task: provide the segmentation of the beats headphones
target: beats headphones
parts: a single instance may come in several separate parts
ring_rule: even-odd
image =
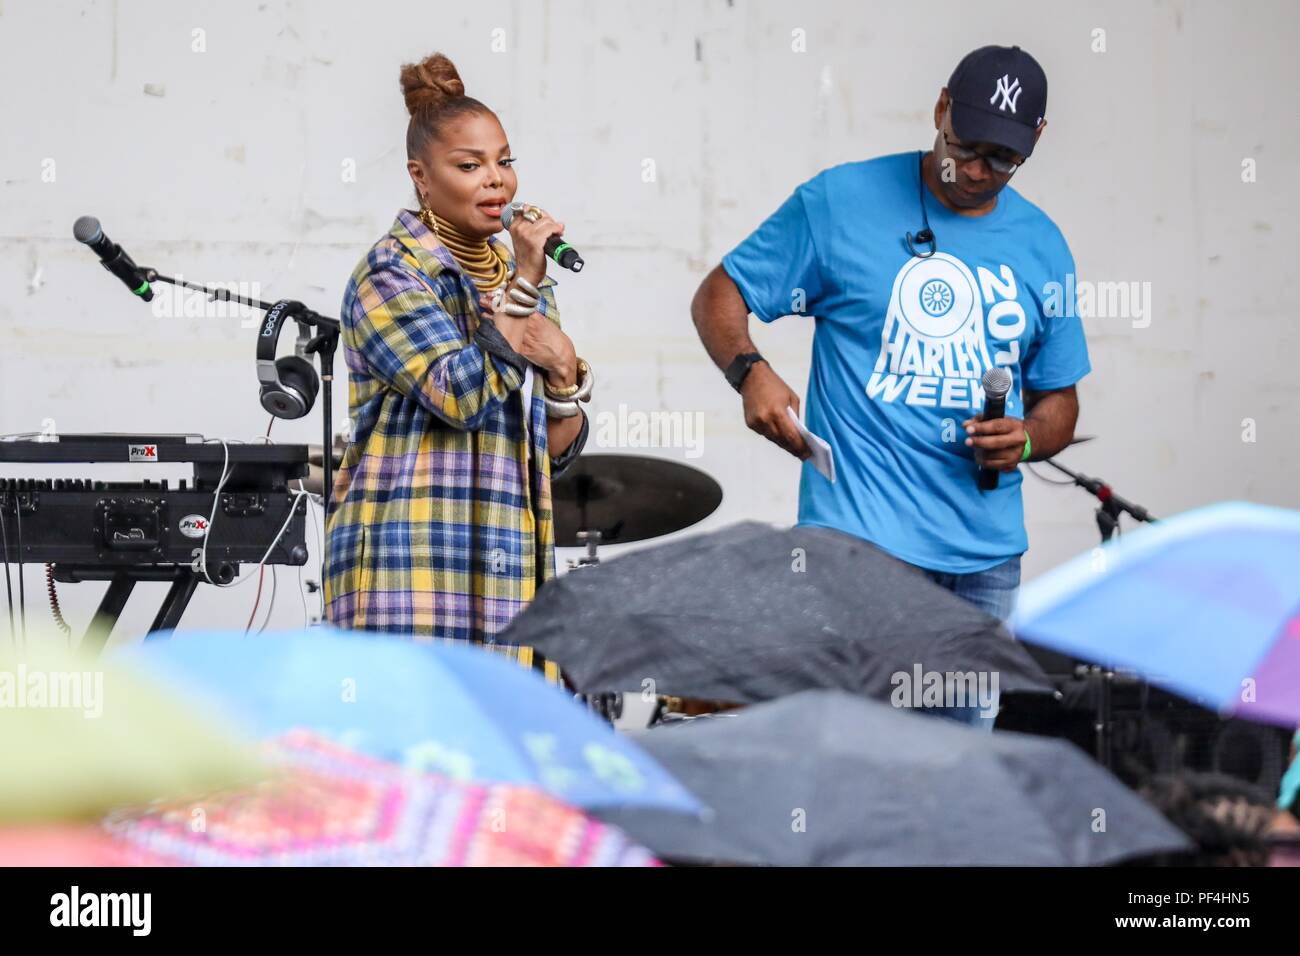
[[[309,414],[320,388],[320,380],[312,363],[306,356],[306,347],[311,337],[311,326],[298,317],[308,311],[302,303],[289,300],[281,300],[274,303],[267,312],[258,337],[257,348],[257,366],[261,405],[273,415],[285,419],[299,418]],[[299,330],[294,354],[277,359],[276,354],[281,331],[291,317],[297,321]]]

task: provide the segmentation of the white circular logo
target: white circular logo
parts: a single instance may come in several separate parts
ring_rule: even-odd
[[[183,516],[178,523],[178,529],[184,536],[196,539],[204,538],[208,529],[208,516],[197,514]]]
[[[967,274],[946,258],[932,257],[916,259],[905,265],[899,278],[897,302],[903,318],[917,335],[930,339],[946,339],[968,324],[978,301],[976,290]]]

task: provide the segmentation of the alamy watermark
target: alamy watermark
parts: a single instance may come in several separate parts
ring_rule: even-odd
[[[999,672],[978,671],[952,672],[925,671],[920,663],[915,663],[912,671],[897,671],[890,676],[891,687],[890,703],[895,707],[934,708],[979,708],[981,716],[988,718],[996,717],[998,712],[999,690]]]
[[[208,292],[161,282],[152,284],[154,295],[150,303],[154,316],[158,318],[185,318],[240,319],[242,328],[254,328],[260,323],[262,312],[260,308],[227,298],[227,295],[246,300],[261,300],[261,283],[237,281],[233,282],[205,282]],[[176,275],[176,281],[183,281],[183,276]]]
[[[129,928],[134,936],[149,936],[151,931],[151,909],[152,895],[148,892],[81,892],[79,885],[72,885],[68,893],[57,893],[50,897],[50,925],[56,927],[116,927]]]
[[[649,411],[631,409],[626,403],[619,403],[617,412],[603,411],[595,416],[595,446],[603,449],[618,448],[682,448],[687,459],[700,457],[703,452],[703,412],[655,410]]]
[[[1043,286],[1043,312],[1047,317],[1114,318],[1131,320],[1132,328],[1147,328],[1151,322],[1151,283],[1147,281],[1100,281],[1078,280],[1074,274],[1066,274],[1065,283],[1050,281]]]
[[[68,671],[31,668],[24,662],[19,662],[14,670],[0,670],[0,708],[23,709],[27,708],[81,710],[86,719],[97,719],[103,714],[103,671]]]

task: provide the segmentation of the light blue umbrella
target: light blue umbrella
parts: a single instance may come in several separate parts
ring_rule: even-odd
[[[1093,553],[1081,555],[1024,586],[1009,626],[1019,638],[1092,662],[1134,670],[1151,682],[1239,717],[1293,727],[1300,724],[1300,512],[1244,502],[1228,502],[1201,508],[1129,532]]]
[[[698,801],[636,745],[533,672],[492,653],[470,646],[422,642],[324,627],[246,637],[239,632],[173,632],[168,639],[152,640],[119,652],[123,662],[181,689],[256,737],[269,737],[296,727],[309,728],[358,751],[413,768],[440,773],[459,780],[532,784],[579,808],[625,804],[693,813],[703,810]]]
[[[1298,750],[1296,757],[1292,760],[1280,783],[1279,794],[1277,804],[1280,809],[1291,809],[1300,797],[1300,731],[1296,732],[1292,742]]]

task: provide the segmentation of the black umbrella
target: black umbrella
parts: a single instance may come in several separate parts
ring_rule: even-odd
[[[783,530],[749,522],[623,556],[593,567],[578,569],[547,583],[501,638],[511,643],[530,645],[559,664],[578,691],[588,693],[634,690],[693,699],[751,703],[813,688],[836,688],[883,700],[903,689],[901,674],[914,684],[914,675],[996,675],[999,691],[1050,691],[1043,671],[996,619],[929,581],[923,574],[858,538],[826,528],[799,527]]]
[[[706,820],[612,806],[597,813],[668,861],[788,865],[1104,865],[1132,857],[1190,849],[1189,840],[1153,808],[1085,754],[1066,741],[1013,733],[987,734],[950,721],[901,710],[840,692],[811,691],[728,714],[684,720],[634,734],[635,741],[714,811]]]

